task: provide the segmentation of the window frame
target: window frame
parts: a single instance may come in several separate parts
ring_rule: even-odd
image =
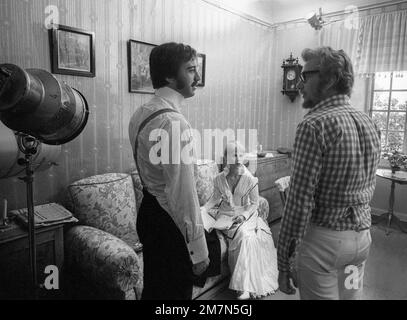
[[[403,136],[402,153],[407,153],[407,110],[391,110],[391,101],[393,92],[407,92],[407,88],[405,89],[393,89],[393,77],[395,73],[400,72],[406,72],[404,71],[394,71],[388,72],[390,75],[390,84],[389,89],[375,89],[375,80],[377,73],[372,74],[370,86],[371,90],[370,91],[369,112],[369,116],[373,119],[373,112],[386,112],[387,119],[385,131],[386,131],[386,138],[385,142],[386,148],[388,145],[388,134],[392,132],[402,132],[401,130],[397,131],[398,130],[389,130],[390,114],[397,112],[403,112],[405,115],[405,119]],[[373,110],[374,104],[374,98],[375,92],[388,92],[389,94],[388,105],[387,110]],[[379,129],[383,132],[382,128]]]

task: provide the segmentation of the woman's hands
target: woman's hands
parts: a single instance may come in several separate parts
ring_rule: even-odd
[[[245,221],[245,217],[242,215],[237,215],[239,216],[235,216],[233,219],[234,223],[232,224],[239,224]]]

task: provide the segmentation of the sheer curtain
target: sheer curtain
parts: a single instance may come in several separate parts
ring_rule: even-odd
[[[360,31],[360,19],[351,21],[347,20],[341,20],[323,27],[319,35],[319,45],[324,46],[330,46],[334,49],[342,49],[348,54],[352,61],[355,73],[357,74],[357,62],[360,55],[361,32]],[[369,112],[369,95],[365,93],[370,84],[370,78],[361,75],[355,77],[355,82],[352,92],[351,101],[354,108],[367,113]]]
[[[328,45],[336,49],[343,49],[352,58],[356,74],[368,74],[385,71],[407,70],[407,10],[398,11],[378,14],[359,18],[358,21],[349,21],[345,20],[333,23],[324,27],[321,31],[319,40],[321,45]]]
[[[358,51],[359,47],[360,35],[360,21],[358,20],[351,23],[350,22],[343,20],[338,21],[323,27],[323,28],[319,34],[319,44],[322,46],[329,46],[336,50],[341,49],[347,53],[351,59],[354,65],[360,52]]]
[[[319,35],[319,44],[322,46],[330,46],[335,49],[343,49],[350,57],[353,63],[355,74],[356,74],[354,87],[352,95],[352,102],[356,108],[368,112],[371,101],[368,93],[372,79],[371,75],[376,72],[389,71],[396,71],[407,70],[407,10],[390,12],[366,16],[351,20],[346,19],[324,26]]]

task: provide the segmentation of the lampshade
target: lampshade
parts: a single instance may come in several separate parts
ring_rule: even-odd
[[[12,64],[0,64],[0,120],[10,129],[30,135],[36,138],[40,141],[46,144],[57,145],[69,142],[79,135],[87,123],[89,111],[86,100],[80,92],[68,86],[66,83],[58,81],[54,76],[45,70],[37,69],[24,69]]]
[[[23,175],[25,170],[24,166],[19,165],[17,162],[19,158],[24,158],[24,154],[19,150],[16,134],[10,129],[0,122],[0,179]],[[35,171],[41,171],[49,168],[56,163],[61,152],[61,146],[41,144],[39,145],[38,152],[32,156],[32,169]]]

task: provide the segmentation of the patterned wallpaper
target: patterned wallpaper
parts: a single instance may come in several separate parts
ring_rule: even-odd
[[[96,78],[59,75],[55,76],[84,93],[90,107],[90,116],[86,128],[78,138],[62,146],[62,152],[57,166],[43,172],[36,173],[34,183],[34,198],[36,204],[61,200],[69,183],[81,178],[105,172],[127,172],[134,167],[130,145],[128,141],[128,122],[134,110],[149,99],[152,95],[128,93],[127,40],[132,39],[158,44],[169,41],[186,42],[206,55],[206,86],[197,90],[196,96],[188,100],[188,106],[183,110],[193,127],[199,130],[208,129],[257,129],[259,142],[265,149],[292,145],[296,125],[302,116],[299,99],[292,103],[280,93],[282,74],[281,63],[293,50],[293,55],[299,56],[301,44],[309,39],[308,28],[304,39],[298,31],[279,32],[262,27],[198,0],[0,0],[0,63],[13,63],[25,68],[40,68],[50,71],[50,61],[48,35],[43,22],[47,16],[45,10],[48,5],[58,6],[60,24],[93,31],[96,35]],[[16,178],[0,179],[0,198],[7,198],[11,208],[25,207],[25,184]]]

